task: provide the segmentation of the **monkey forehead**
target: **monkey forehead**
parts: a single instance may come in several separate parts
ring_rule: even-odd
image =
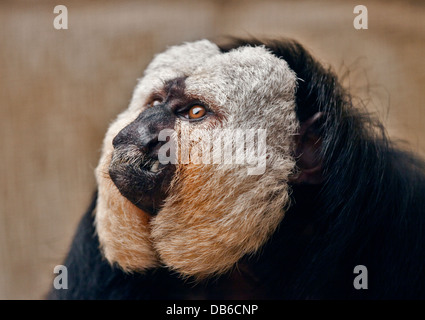
[[[143,76],[139,81],[134,91],[130,108],[138,109],[142,105],[144,100],[152,91],[161,90],[166,82],[176,78],[186,77],[191,74],[210,57],[221,54],[217,45],[207,40],[202,40],[194,42],[190,42],[170,47],[164,52],[157,54],[145,70]]]
[[[186,92],[193,96],[199,95],[205,99],[209,100],[214,104],[222,107],[233,108],[239,107],[245,112],[252,106],[260,107],[264,105],[272,106],[281,104],[283,102],[290,102],[294,101],[297,83],[295,74],[285,61],[275,56],[263,47],[242,47],[237,49],[211,57],[198,67],[186,80]]]
[[[154,73],[158,76],[162,72],[166,71],[178,76],[191,74],[197,67],[205,62],[205,60],[213,56],[220,54],[220,51],[217,45],[207,40],[202,40],[194,42],[189,42],[179,45],[170,47],[162,53],[156,55],[145,71],[145,75]],[[170,79],[168,76],[166,80]]]

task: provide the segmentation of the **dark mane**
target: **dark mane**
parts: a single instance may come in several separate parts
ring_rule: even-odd
[[[220,47],[223,53],[242,46],[265,46],[276,56],[285,60],[299,78],[296,96],[296,114],[303,128],[309,127],[298,135],[294,152],[301,174],[314,174],[316,179],[298,179],[296,174],[290,177],[291,203],[276,231],[259,251],[245,256],[236,263],[233,270],[200,282],[183,276],[170,265],[161,264],[144,272],[127,273],[117,265],[109,263],[100,249],[100,243],[94,220],[96,207],[100,198],[95,195],[91,206],[81,220],[64,265],[68,268],[69,286],[66,290],[51,288],[48,298],[55,299],[299,299],[425,299],[425,165],[423,160],[391,143],[382,124],[361,108],[354,105],[351,95],[341,84],[334,72],[323,66],[296,41],[288,39],[267,41],[234,39]],[[120,137],[133,139],[128,144],[139,142],[141,134],[135,130],[154,127],[160,131],[158,125],[163,123],[162,111],[157,111],[159,118],[149,116],[151,121],[136,124],[132,135]],[[367,267],[367,277],[358,288],[356,266]],[[246,218],[250,213],[244,207],[240,213]],[[222,189],[219,195],[232,195],[229,191]],[[135,121],[147,116],[143,111]],[[219,236],[220,242],[227,244],[226,238]],[[214,230],[208,230],[208,235],[215,236]],[[215,250],[214,246],[208,246],[207,250]],[[191,236],[196,240],[196,231]],[[232,224],[231,229],[240,227]]]
[[[389,296],[416,297],[425,293],[425,284],[418,284],[424,277],[425,247],[424,243],[425,231],[424,215],[425,199],[425,166],[423,161],[410,153],[397,148],[388,138],[384,128],[380,122],[362,110],[354,108],[350,94],[340,84],[336,75],[330,70],[325,68],[318,62],[295,40],[253,40],[233,39],[231,42],[220,47],[224,52],[240,46],[265,46],[275,55],[285,60],[300,78],[296,99],[296,114],[301,123],[319,111],[324,113],[325,117],[317,128],[322,140],[321,158],[325,180],[319,191],[326,203],[315,203],[316,219],[320,220],[321,230],[316,230],[314,239],[309,245],[310,258],[303,263],[310,263],[312,255],[314,264],[300,266],[298,281],[292,284],[294,288],[293,297],[305,297],[307,293],[313,296],[315,292],[323,292],[323,288],[327,286],[341,265],[346,265],[351,274],[341,275],[341,278],[353,282],[353,268],[361,260],[368,268],[371,278],[371,287],[368,293],[370,298],[377,298],[385,293],[375,290],[379,287],[388,288]],[[394,261],[408,261],[408,263],[399,262],[396,268],[392,265]],[[374,252],[375,248],[382,248],[379,255]],[[389,278],[393,279],[392,283],[382,283]],[[294,202],[299,201],[294,190]]]

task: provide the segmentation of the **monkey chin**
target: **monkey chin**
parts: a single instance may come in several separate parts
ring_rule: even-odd
[[[143,272],[151,268],[166,267],[184,278],[204,279],[230,271],[244,256],[256,254],[268,240],[279,225],[290,202],[288,178],[295,171],[294,141],[299,125],[295,110],[296,74],[290,69],[285,61],[274,56],[264,48],[247,47],[224,54],[212,43],[202,41],[173,48],[154,59],[138,85],[128,109],[119,115],[106,134],[101,157],[96,170],[98,189],[95,222],[101,248],[107,261],[122,268],[125,272]],[[186,131],[191,135],[198,128],[210,142],[215,129],[267,129],[265,171],[261,174],[248,174],[246,165],[220,163],[215,165],[186,162],[163,166],[157,163],[160,145],[152,136],[154,132],[140,121],[149,118],[159,137],[159,129],[165,127],[174,129],[177,137],[184,138]],[[170,119],[178,118],[173,122],[150,114],[155,107],[148,104],[155,93],[167,91],[168,107],[178,106],[187,98],[204,101],[212,110],[211,115],[189,126],[175,114]],[[163,85],[169,80],[178,79],[186,75],[184,92],[169,94],[171,89]],[[189,139],[177,143],[177,150],[181,150],[179,143],[188,143],[188,156],[199,143]],[[122,131],[138,120],[140,126],[131,131]],[[115,137],[121,133],[121,140]]]
[[[153,216],[156,215],[161,208],[167,196],[171,181],[175,171],[175,166],[170,164],[161,164],[156,155],[151,157],[136,149],[136,147],[130,146],[128,147],[115,149],[113,153],[108,172],[111,179],[121,194],[137,207]]]

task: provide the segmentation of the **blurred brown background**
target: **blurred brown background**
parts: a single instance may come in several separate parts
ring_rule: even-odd
[[[356,30],[353,26],[353,9],[358,1],[117,1],[1,1],[0,6],[0,165],[1,188],[0,215],[0,299],[41,299],[52,283],[54,266],[61,263],[80,217],[88,205],[95,186],[93,170],[97,163],[102,139],[110,121],[126,107],[137,79],[154,54],[173,44],[205,38],[214,39],[223,35],[280,37],[286,36],[298,39],[324,63],[332,65],[337,74],[346,76],[344,81],[383,121],[392,137],[407,140],[414,151],[425,154],[425,131],[422,124],[425,119],[425,3],[421,1],[361,1],[368,8],[369,30]],[[53,8],[59,4],[67,5],[69,30],[53,29]]]

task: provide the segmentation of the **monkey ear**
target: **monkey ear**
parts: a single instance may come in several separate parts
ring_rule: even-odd
[[[298,173],[291,178],[291,182],[297,183],[318,184],[323,181],[322,170],[321,150],[322,144],[322,138],[320,132],[320,125],[324,116],[324,112],[317,112],[312,117],[301,123],[299,132],[295,137],[296,148],[295,154],[299,171]]]

